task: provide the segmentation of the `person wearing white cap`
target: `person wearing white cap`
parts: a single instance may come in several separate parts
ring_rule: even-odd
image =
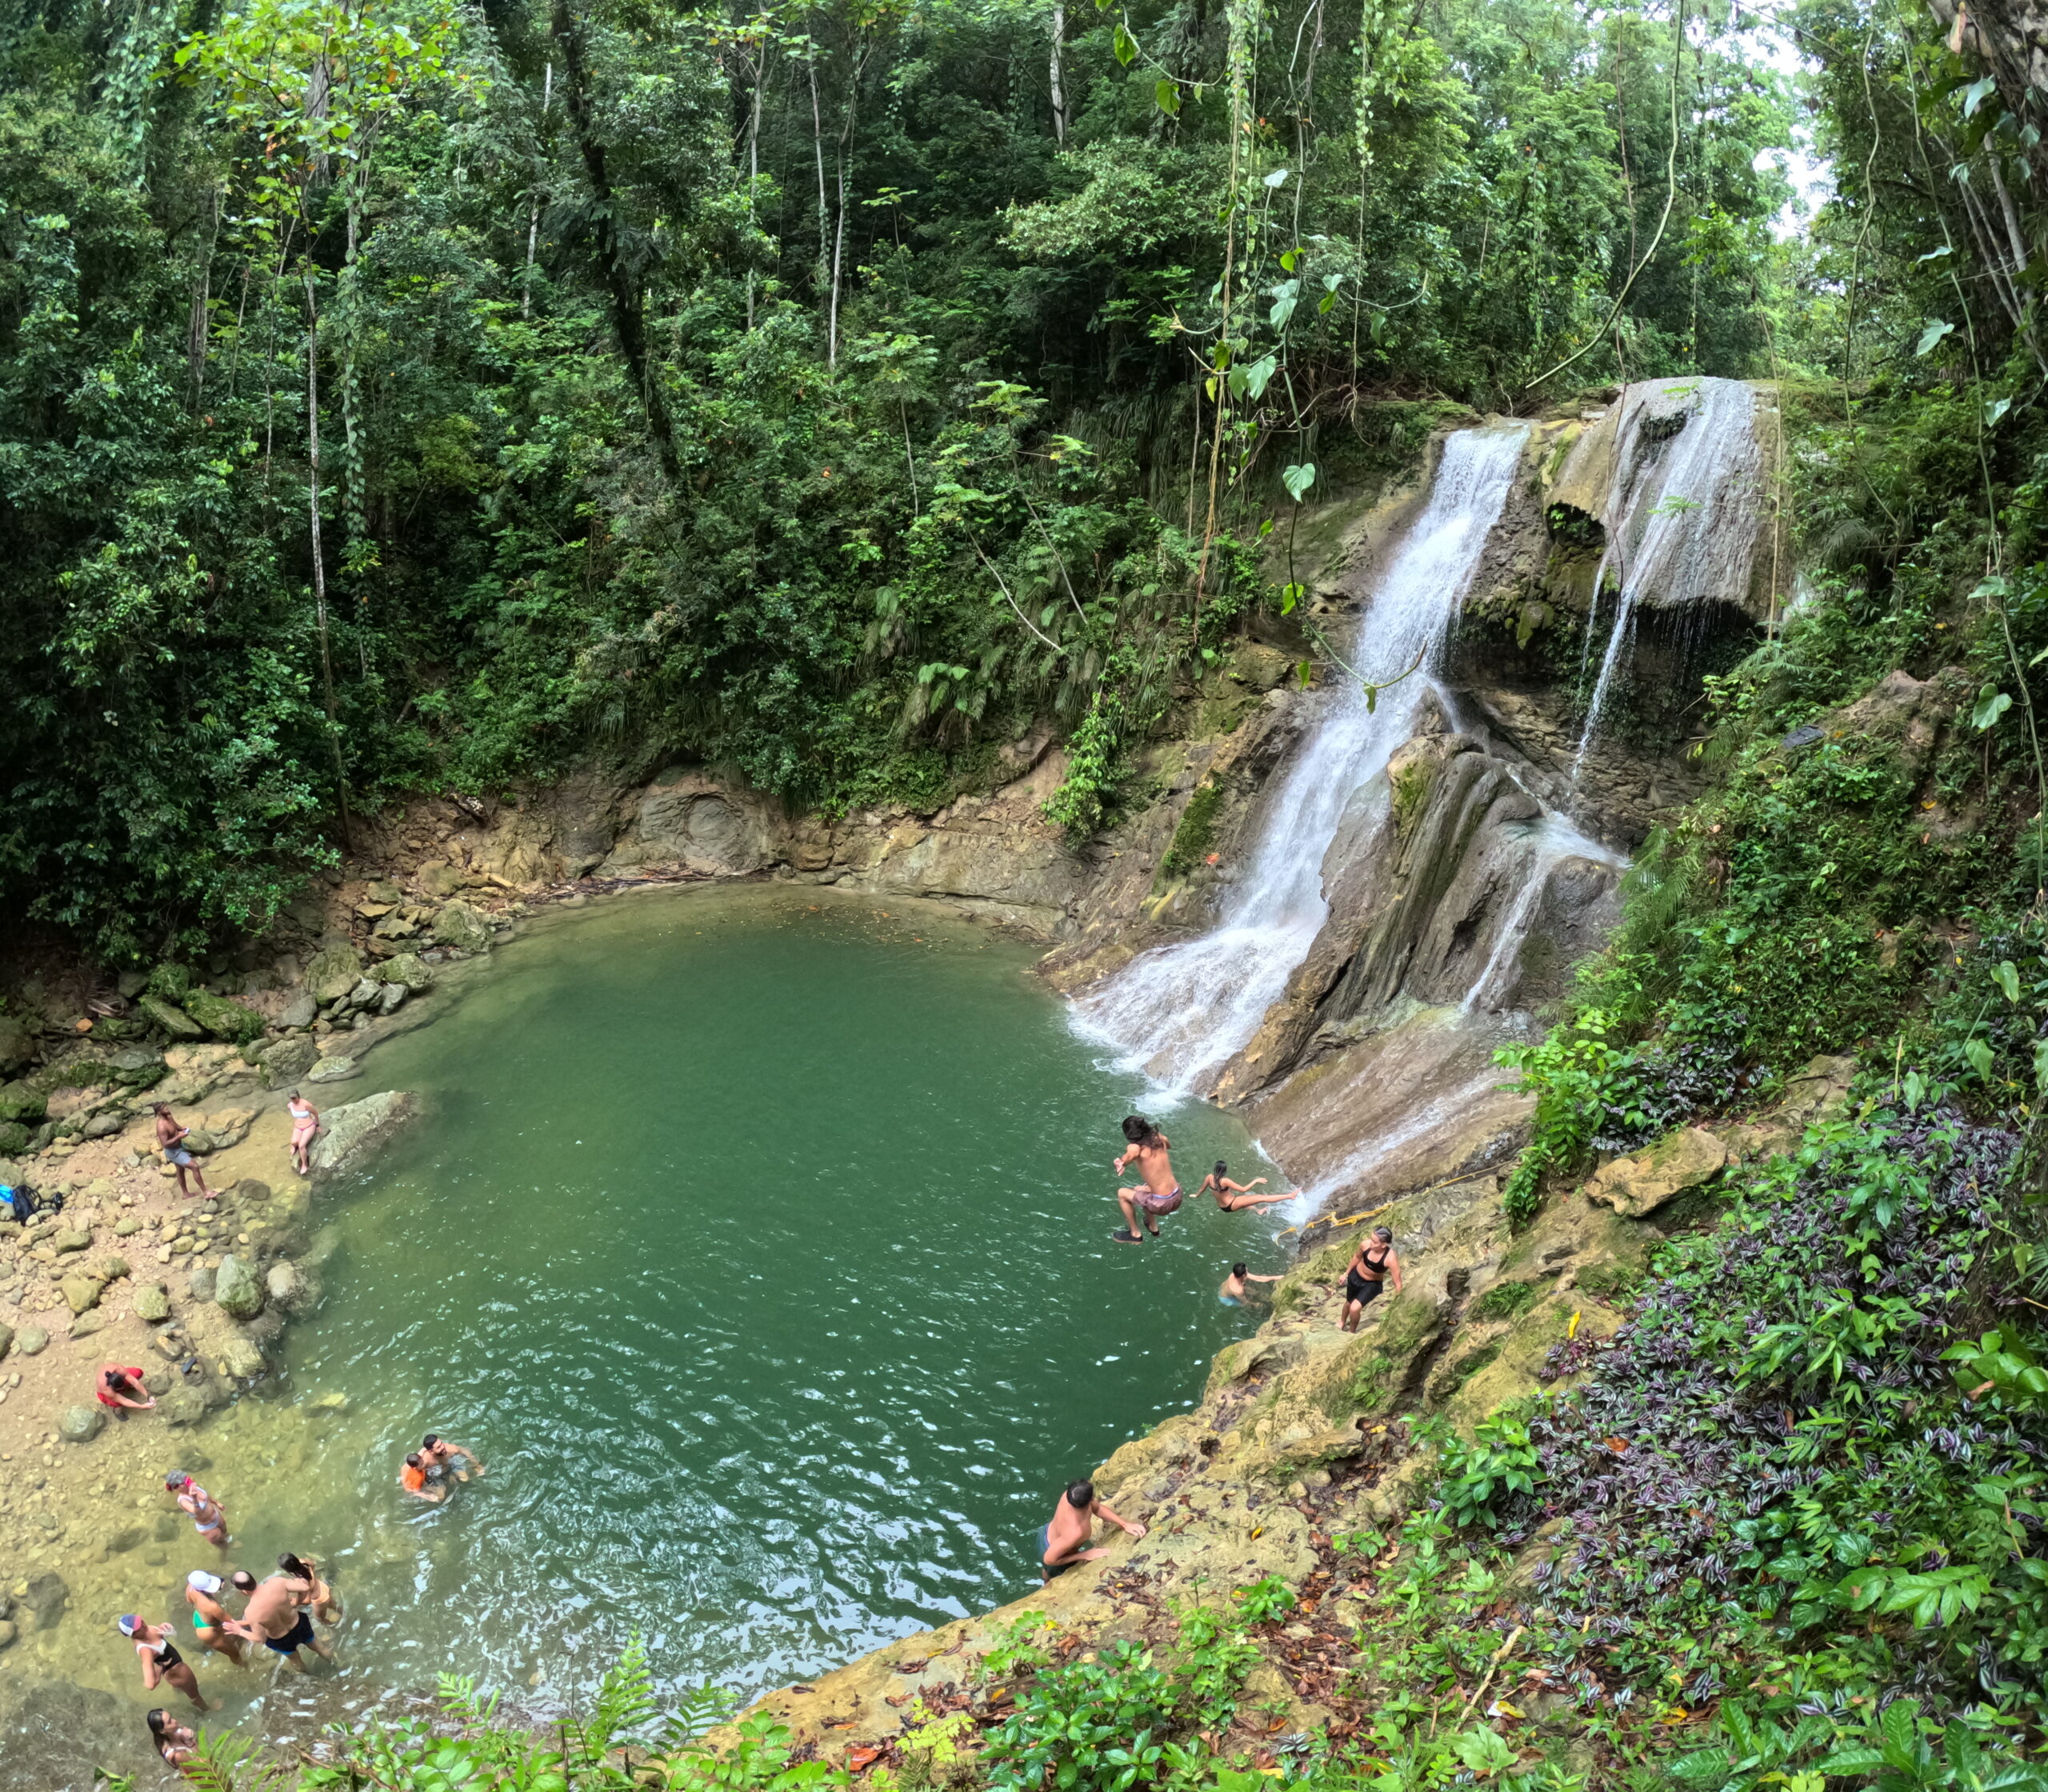
[[[170,1626],[153,1625],[138,1615],[122,1615],[117,1619],[117,1628],[134,1642],[137,1655],[142,1663],[144,1690],[151,1691],[166,1682],[184,1695],[196,1709],[203,1713],[213,1709],[202,1694],[193,1670],[176,1649]]]
[[[191,1621],[197,1641],[206,1650],[222,1655],[238,1666],[244,1664],[243,1639],[225,1628],[231,1616],[218,1598],[227,1586],[222,1578],[205,1570],[193,1570],[186,1578],[185,1596],[191,1609]]]

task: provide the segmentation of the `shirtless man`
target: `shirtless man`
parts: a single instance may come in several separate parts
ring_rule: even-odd
[[[178,1506],[191,1518],[201,1538],[224,1550],[230,1542],[223,1510],[205,1489],[182,1472],[173,1471],[165,1477],[166,1490],[174,1496]]]
[[[208,1187],[194,1155],[182,1145],[190,1130],[177,1122],[167,1104],[157,1102],[154,1106],[156,1140],[164,1158],[174,1168],[180,1196],[190,1196],[191,1192],[186,1185],[188,1168],[198,1182],[198,1194],[203,1198],[215,1199],[215,1192]]]
[[[1219,1298],[1224,1304],[1236,1306],[1247,1304],[1252,1298],[1247,1285],[1252,1283],[1274,1283],[1281,1279],[1278,1276],[1248,1274],[1246,1264],[1241,1262],[1232,1265],[1229,1274],[1219,1287]]]
[[[1170,1140],[1147,1119],[1133,1114],[1122,1122],[1122,1130],[1129,1144],[1112,1164],[1118,1175],[1135,1159],[1143,1180],[1138,1187],[1118,1187],[1118,1196],[1126,1226],[1111,1235],[1114,1242],[1135,1245],[1143,1242],[1138,1230],[1141,1213],[1145,1232],[1155,1238],[1159,1235],[1155,1220],[1178,1210],[1184,1196],[1169,1160]]]
[[[1298,1190],[1283,1194],[1254,1194],[1252,1191],[1266,1185],[1267,1178],[1256,1177],[1250,1184],[1238,1184],[1229,1178],[1226,1162],[1218,1160],[1197,1192],[1214,1194],[1220,1210],[1228,1212],[1290,1200]]]
[[[1094,1522],[1098,1519],[1117,1525],[1134,1540],[1145,1537],[1146,1526],[1126,1521],[1097,1498],[1093,1481],[1082,1480],[1069,1485],[1050,1522],[1039,1533],[1042,1574],[1046,1583],[1080,1562],[1102,1558],[1109,1553],[1106,1547],[1089,1547]]]
[[[418,1454],[429,1479],[445,1482],[450,1474],[458,1482],[468,1482],[472,1472],[480,1479],[486,1470],[475,1453],[465,1446],[455,1445],[433,1433],[425,1436]],[[465,1466],[458,1466],[458,1459]]]
[[[298,1673],[306,1671],[298,1650],[309,1647],[324,1659],[333,1661],[332,1650],[315,1636],[309,1608],[315,1593],[311,1578],[282,1571],[262,1581],[250,1596],[242,1620],[229,1620],[228,1627],[235,1634],[261,1644],[286,1661]]]

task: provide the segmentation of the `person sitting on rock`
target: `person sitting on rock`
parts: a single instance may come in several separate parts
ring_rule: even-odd
[[[210,1494],[186,1474],[173,1470],[165,1477],[166,1490],[174,1495],[179,1507],[192,1518],[196,1529],[202,1538],[224,1550],[230,1542],[223,1510]]]
[[[310,1151],[319,1127],[319,1113],[295,1088],[289,1094],[286,1108],[292,1122],[290,1150],[296,1170],[302,1177],[310,1176]]]
[[[1225,1305],[1237,1306],[1246,1304],[1253,1298],[1248,1283],[1274,1283],[1281,1279],[1278,1276],[1248,1274],[1246,1264],[1240,1262],[1231,1265],[1229,1274],[1219,1287],[1219,1298]]]
[[[1346,1272],[1346,1299],[1341,1329],[1354,1332],[1358,1330],[1364,1306],[1378,1296],[1390,1274],[1397,1297],[1402,1290],[1402,1268],[1393,1244],[1393,1234],[1388,1227],[1381,1226],[1358,1247]]]
[[[226,1628],[232,1617],[219,1600],[228,1584],[219,1576],[204,1570],[194,1570],[186,1577],[185,1596],[192,1614],[191,1621],[198,1642],[206,1650],[221,1654],[238,1666],[243,1664],[243,1639]]]
[[[216,1198],[216,1192],[209,1188],[194,1156],[182,1142],[189,1137],[190,1129],[178,1122],[167,1103],[154,1103],[155,1134],[160,1153],[174,1169],[180,1196],[190,1197],[192,1192],[186,1186],[186,1173],[189,1169],[198,1184],[197,1194],[206,1199]]]
[[[133,1642],[142,1666],[145,1690],[151,1690],[166,1682],[184,1694],[194,1708],[204,1713],[213,1709],[202,1693],[193,1670],[177,1650],[170,1626],[153,1625],[138,1615],[123,1615],[117,1619],[117,1628]]]
[[[1121,1123],[1127,1149],[1113,1161],[1113,1170],[1120,1175],[1132,1160],[1137,1160],[1143,1181],[1138,1186],[1118,1189],[1118,1198],[1125,1220],[1125,1226],[1111,1235],[1115,1242],[1140,1244],[1139,1216],[1142,1214],[1144,1233],[1155,1238],[1160,1234],[1155,1220],[1179,1210],[1184,1194],[1172,1170],[1169,1156],[1170,1139],[1142,1116],[1131,1115]]]
[[[449,1490],[445,1482],[430,1474],[427,1463],[419,1452],[407,1454],[399,1477],[399,1485],[409,1495],[427,1503],[442,1503],[448,1496]]]
[[[1255,1196],[1251,1191],[1266,1185],[1267,1179],[1261,1176],[1248,1184],[1238,1184],[1229,1178],[1226,1162],[1218,1160],[1197,1193],[1213,1192],[1221,1210],[1228,1212],[1290,1200],[1298,1190]]]
[[[480,1478],[484,1474],[484,1466],[474,1452],[464,1446],[454,1445],[432,1433],[425,1436],[419,1455],[430,1481],[445,1482],[451,1474],[458,1482],[467,1482],[472,1471]],[[467,1466],[458,1467],[458,1458]]]
[[[143,1370],[138,1366],[122,1366],[107,1363],[100,1368],[95,1376],[95,1400],[112,1410],[116,1419],[125,1422],[127,1410],[146,1410],[154,1409],[158,1403],[142,1385]]]
[[[1069,1485],[1050,1522],[1038,1533],[1042,1578],[1046,1584],[1080,1562],[1102,1558],[1109,1553],[1105,1547],[1089,1547],[1094,1522],[1098,1519],[1116,1525],[1135,1540],[1146,1536],[1146,1526],[1127,1522],[1097,1498],[1093,1482],[1083,1479]]]

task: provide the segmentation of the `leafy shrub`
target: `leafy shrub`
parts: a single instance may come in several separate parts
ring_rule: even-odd
[[[1253,1584],[1237,1589],[1233,1595],[1246,1623],[1261,1623],[1274,1621],[1293,1610],[1298,1600],[1282,1580],[1269,1576]]]
[[[1501,1522],[1494,1511],[1494,1502],[1532,1498],[1546,1474],[1524,1417],[1511,1407],[1498,1412],[1477,1426],[1474,1438],[1469,1445],[1454,1434],[1444,1438],[1438,1457],[1441,1477],[1436,1493],[1437,1504],[1446,1522],[1459,1527],[1478,1521],[1493,1525]]]
[[[1538,1298],[1538,1291],[1534,1283],[1517,1280],[1504,1280],[1494,1283],[1474,1301],[1470,1310],[1470,1318],[1482,1322],[1508,1318],[1524,1310]]]

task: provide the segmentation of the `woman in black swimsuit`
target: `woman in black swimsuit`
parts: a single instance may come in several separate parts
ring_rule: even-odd
[[[182,1694],[195,1708],[203,1713],[213,1709],[202,1694],[192,1668],[186,1663],[175,1646],[170,1626],[153,1625],[138,1616],[124,1615],[116,1621],[122,1634],[132,1640],[142,1665],[145,1690],[154,1690],[160,1684],[167,1683]]]
[[[1362,1243],[1348,1266],[1346,1276],[1346,1299],[1341,1329],[1355,1332],[1358,1328],[1364,1306],[1378,1296],[1390,1274],[1398,1297],[1402,1289],[1402,1270],[1390,1230],[1383,1226],[1375,1228],[1370,1238]]]

